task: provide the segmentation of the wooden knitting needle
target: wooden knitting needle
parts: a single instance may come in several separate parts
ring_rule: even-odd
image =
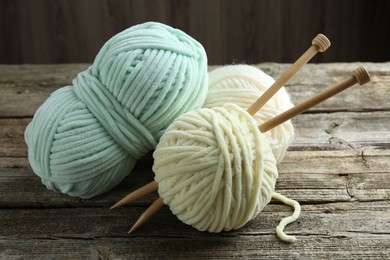
[[[112,209],[128,204],[145,196],[149,194],[158,189],[158,183],[155,181],[153,181],[129,194],[114,205],[109,209]],[[158,198],[138,219],[136,222],[129,231],[129,234],[133,232],[150,218],[165,204],[163,204],[163,200],[162,198]]]
[[[158,189],[158,183],[154,181],[153,181],[148,184],[137,190],[129,194],[125,197],[119,201],[114,205],[109,209],[112,209],[125,205],[141,198]]]
[[[252,116],[279,90],[282,86],[286,84],[288,80],[292,78],[299,70],[319,52],[324,52],[328,48],[329,48],[331,44],[329,40],[326,36],[322,34],[318,34],[312,41],[312,45],[295,63],[291,65],[289,69],[282,74],[274,83],[274,84],[265,91],[262,96],[249,107],[247,111]]]
[[[350,77],[326,89],[318,94],[299,104],[270,120],[258,126],[259,130],[263,133],[290,119],[295,116],[318,104],[344,90],[358,83],[362,85],[370,81],[370,76],[367,70],[362,66],[353,71],[353,75]],[[159,198],[146,210],[136,222],[129,232],[130,233],[140,226],[149,219],[163,206],[163,202],[161,198]],[[156,191],[158,184],[154,181],[137,190],[124,198],[131,197],[130,195],[135,193],[140,194],[146,194],[146,187],[153,187]],[[126,202],[122,202],[122,205],[127,203]],[[124,200],[123,198],[120,202]]]
[[[131,233],[139,227],[149,219],[164,205],[163,200],[162,198],[157,198],[159,199],[155,200],[153,204],[140,216],[136,222],[129,231],[128,233],[130,234]]]
[[[358,83],[362,85],[370,81],[370,76],[367,70],[362,66],[353,71],[353,75],[350,77],[339,82],[334,85],[327,88],[318,94],[312,97],[277,116],[265,122],[258,127],[261,133],[263,133],[294,117],[299,114],[320,103],[329,98],[350,87]]]

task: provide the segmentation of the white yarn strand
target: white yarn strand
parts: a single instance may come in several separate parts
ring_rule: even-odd
[[[276,232],[279,238],[284,241],[289,242],[295,242],[296,238],[295,236],[287,235],[284,231],[285,226],[297,220],[300,214],[301,210],[300,204],[296,201],[288,198],[283,195],[279,194],[281,193],[274,192],[272,196],[272,198],[273,198],[282,202],[285,204],[294,208],[294,211],[292,215],[281,220],[279,224],[276,228]]]

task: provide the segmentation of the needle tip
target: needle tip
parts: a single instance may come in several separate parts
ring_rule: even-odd
[[[120,206],[119,202],[117,202],[117,203],[110,207],[110,210],[114,209]]]
[[[128,234],[130,234],[134,232],[135,228],[134,225],[128,232]]]

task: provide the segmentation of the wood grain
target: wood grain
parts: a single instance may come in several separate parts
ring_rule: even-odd
[[[361,65],[364,65],[372,75],[372,81],[364,86],[356,86],[342,93],[309,110],[308,113],[348,111],[364,111],[381,110],[390,111],[390,101],[388,103],[390,79],[389,73],[390,62],[385,63],[338,63],[320,64],[308,64],[285,86],[295,104],[304,100],[323,89],[351,75],[352,71]],[[90,64],[66,64],[61,65],[0,65],[0,88],[2,92],[0,96],[0,117],[32,117],[39,105],[55,90],[59,88],[70,84],[77,74],[87,68]],[[256,65],[274,78],[278,78],[289,66],[288,64],[265,63]],[[215,69],[215,66],[209,69]]]
[[[278,165],[279,175],[276,188],[279,192],[292,197],[303,203],[322,203],[360,201],[381,201],[390,199],[390,181],[388,177],[390,166],[390,152],[386,150],[365,150],[361,152],[346,150],[348,151],[288,151],[286,158]],[[150,154],[141,160],[133,171],[118,187],[106,194],[90,200],[83,200],[48,191],[41,183],[40,179],[33,173],[26,158],[0,157],[0,207],[7,208],[19,208],[76,207],[90,207],[94,206],[105,207],[113,205],[117,200],[136,188],[144,185],[153,179],[153,173],[151,169],[153,162]],[[147,205],[154,201],[156,193],[132,204],[137,205]]]
[[[341,112],[336,113],[302,114],[293,120],[296,136],[289,148],[290,151],[299,150],[357,150],[366,148],[373,148],[382,149],[390,147],[390,137],[388,133],[390,118],[390,111],[378,112],[351,113]],[[27,155],[26,145],[24,141],[24,131],[26,127],[31,120],[30,118],[13,119],[7,118],[0,119],[0,156],[13,157],[19,157]],[[365,133],[366,130],[370,130],[370,134]]]
[[[363,234],[351,232],[352,233],[339,233],[335,236],[318,234],[312,236],[308,235],[299,236],[298,242],[293,245],[280,243],[274,235],[223,236],[194,238],[150,236],[137,236],[125,238],[108,237],[94,237],[90,239],[59,237],[44,237],[32,239],[9,239],[0,245],[1,256],[7,257],[11,255],[31,259],[41,259],[43,255],[49,259],[56,259],[60,258],[71,259],[185,259],[193,258],[210,259],[257,259],[261,258],[278,259],[289,259],[304,258],[327,259],[331,258],[344,259],[376,259],[387,259],[390,255],[389,249],[390,242],[386,236],[374,234]]]
[[[73,198],[47,190],[29,166],[24,138],[24,130],[36,109],[52,91],[70,83],[77,73],[86,68],[89,64],[55,65],[0,65],[0,176],[0,258],[57,259],[155,259],[209,258],[214,259],[260,258],[361,259],[374,258],[387,260],[390,256],[390,113],[388,98],[390,78],[389,63],[364,63],[374,77],[368,87],[356,87],[297,117],[294,121],[296,136],[283,161],[278,165],[279,175],[276,185],[277,191],[300,202],[302,206],[302,213],[298,221],[286,227],[286,232],[299,238],[295,244],[282,243],[275,235],[275,228],[281,219],[291,214],[291,209],[277,201],[272,200],[255,220],[235,231],[212,234],[198,231],[182,223],[165,207],[152,219],[133,234],[128,236],[127,231],[138,217],[156,198],[156,193],[116,210],[108,210],[120,198],[153,179],[151,153],[141,159],[131,174],[119,185],[111,191],[99,197],[87,200]],[[359,65],[355,63],[309,64],[286,86],[295,104],[344,77]],[[274,77],[280,74],[289,64],[266,63],[257,65]]]

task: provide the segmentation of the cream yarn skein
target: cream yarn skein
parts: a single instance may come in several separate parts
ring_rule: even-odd
[[[248,109],[275,81],[273,78],[266,74],[261,70],[253,66],[247,65],[230,65],[221,67],[209,72],[209,91],[203,107],[210,108],[222,105],[226,103],[234,103],[244,109]],[[294,130],[290,120],[267,132],[270,141],[270,145],[278,163],[283,159],[287,149],[294,137]],[[254,116],[258,125],[293,107],[289,97],[285,88],[281,88]]]
[[[274,192],[276,180],[278,176],[275,158],[269,144],[268,137],[257,129],[257,124],[251,115],[235,104],[227,104],[222,107],[204,108],[182,115],[171,124],[160,140],[153,155],[154,163],[155,180],[158,184],[158,192],[164,202],[181,221],[201,231],[217,232],[238,229],[257,216],[273,197],[295,207],[293,216],[283,219],[277,229],[278,236],[285,241],[295,241],[294,237],[286,235],[283,231],[284,226],[294,221],[299,215],[300,210],[299,203]]]

